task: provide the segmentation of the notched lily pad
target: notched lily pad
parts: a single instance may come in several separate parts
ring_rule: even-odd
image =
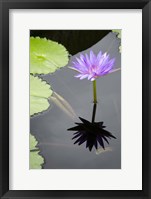
[[[114,29],[111,31],[117,33],[117,36],[120,40],[121,38],[121,29]]]
[[[121,29],[115,29],[111,31],[115,33],[116,33],[118,38],[121,39]],[[121,54],[121,44],[119,47],[119,51]]]
[[[38,142],[34,136],[30,134],[30,150],[34,150],[39,148],[37,147],[36,147],[38,143]]]
[[[55,72],[58,69],[67,65],[69,59],[68,56],[69,55],[66,49],[63,45],[59,44],[56,42],[49,40],[48,40],[45,38],[35,37],[31,37],[30,40],[30,73],[35,74],[46,74]]]
[[[30,114],[31,116],[37,113],[44,111],[48,109],[50,105],[48,101],[48,98],[52,95],[53,91],[51,89],[50,85],[46,83],[46,82],[39,78],[34,76],[30,75]]]
[[[38,147],[37,146],[38,143],[36,139],[33,135],[30,134],[30,161],[29,159],[30,163],[30,169],[41,169],[42,167],[43,162],[44,164],[44,159],[40,154],[39,156],[39,152],[40,152]]]

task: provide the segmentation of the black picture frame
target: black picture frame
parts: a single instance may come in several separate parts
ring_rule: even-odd
[[[1,82],[0,87],[1,93],[0,108],[1,112],[0,117],[0,182],[0,197],[3,198],[61,198],[89,198],[93,199],[98,198],[102,199],[119,198],[123,199],[130,198],[128,199],[136,198],[147,199],[151,198],[151,174],[150,170],[151,156],[151,147],[149,146],[151,138],[150,118],[149,115],[151,111],[150,107],[151,95],[151,82],[149,77],[151,77],[150,60],[151,36],[151,4],[150,0],[80,0],[34,0],[0,0],[0,7],[1,11],[0,24],[0,43],[2,44],[0,50],[0,56],[1,65],[0,70]],[[143,81],[142,90],[143,94],[142,98],[143,102],[143,108],[142,112],[143,122],[143,126],[142,130],[143,136],[142,142],[143,148],[143,174],[142,183],[143,185],[142,190],[116,190],[114,191],[110,190],[104,191],[99,190],[95,191],[89,190],[90,191],[82,190],[83,191],[68,190],[60,191],[62,190],[55,191],[51,190],[43,191],[32,191],[27,190],[25,191],[9,190],[9,9],[142,9],[142,32],[143,36],[142,51],[143,69],[142,75]]]

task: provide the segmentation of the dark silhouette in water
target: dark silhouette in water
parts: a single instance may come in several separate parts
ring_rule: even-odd
[[[116,139],[116,137],[111,134],[111,133],[106,130],[105,129],[106,126],[103,125],[103,122],[95,122],[95,117],[97,104],[95,103],[93,107],[92,122],[90,122],[87,120],[83,118],[79,117],[79,119],[83,122],[81,123],[74,123],[78,125],[74,127],[67,129],[70,131],[77,131],[74,133],[74,137],[71,139],[78,139],[73,143],[76,144],[78,143],[80,145],[86,142],[86,148],[89,148],[89,151],[91,151],[93,147],[94,146],[97,150],[98,148],[98,143],[104,149],[105,149],[104,142],[105,140],[109,145],[109,142],[107,138],[112,138]]]

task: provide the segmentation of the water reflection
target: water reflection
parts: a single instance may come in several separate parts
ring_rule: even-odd
[[[103,121],[99,122],[95,122],[95,117],[97,105],[98,104],[94,103],[92,116],[92,120],[91,122],[83,118],[79,117],[82,123],[77,123],[76,121],[77,126],[73,127],[68,129],[68,131],[77,131],[74,133],[74,137],[71,139],[75,139],[77,140],[73,143],[76,144],[80,145],[83,144],[85,141],[86,143],[86,148],[90,148],[89,149],[90,152],[94,146],[95,147],[97,151],[98,147],[98,143],[103,149],[105,149],[104,142],[104,141],[108,144],[109,144],[108,137],[109,139],[113,138],[116,139],[116,137],[112,135],[109,131],[105,130],[106,126],[103,125],[104,122]]]
[[[99,155],[106,152],[110,152],[114,150],[110,147],[106,147],[105,150],[100,147],[101,148],[98,148],[95,152],[96,155]]]

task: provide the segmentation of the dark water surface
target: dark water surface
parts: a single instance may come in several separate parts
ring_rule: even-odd
[[[97,88],[98,102],[96,114],[96,121],[104,121],[107,130],[113,134],[118,139],[109,139],[110,145],[104,145],[111,148],[97,155],[94,148],[91,152],[85,148],[85,143],[80,146],[78,145],[73,145],[74,141],[72,140],[73,132],[66,130],[74,126],[75,126],[73,118],[70,117],[52,102],[49,110],[39,115],[32,118],[30,124],[31,131],[36,137],[39,142],[39,147],[42,155],[45,159],[44,169],[121,169],[121,70],[112,74],[97,79]],[[93,101],[92,82],[87,80],[79,80],[74,77],[76,72],[66,67],[55,72],[54,74],[42,76],[43,79],[50,83],[54,91],[65,98],[73,108],[77,116],[79,116],[91,121],[93,108]],[[99,42],[90,48],[97,54],[103,48],[103,52],[108,51],[111,56],[116,58],[116,68],[121,67],[121,56],[118,51],[119,41],[113,33],[108,34]],[[70,63],[78,54],[72,57],[68,65],[70,65]],[[89,52],[89,49],[83,52]]]
[[[65,46],[70,53],[71,54],[73,55],[90,47],[99,41],[106,35],[111,31],[109,30],[70,30],[31,30],[30,35],[35,37],[38,36],[42,38],[45,37],[48,39],[58,42]]]

